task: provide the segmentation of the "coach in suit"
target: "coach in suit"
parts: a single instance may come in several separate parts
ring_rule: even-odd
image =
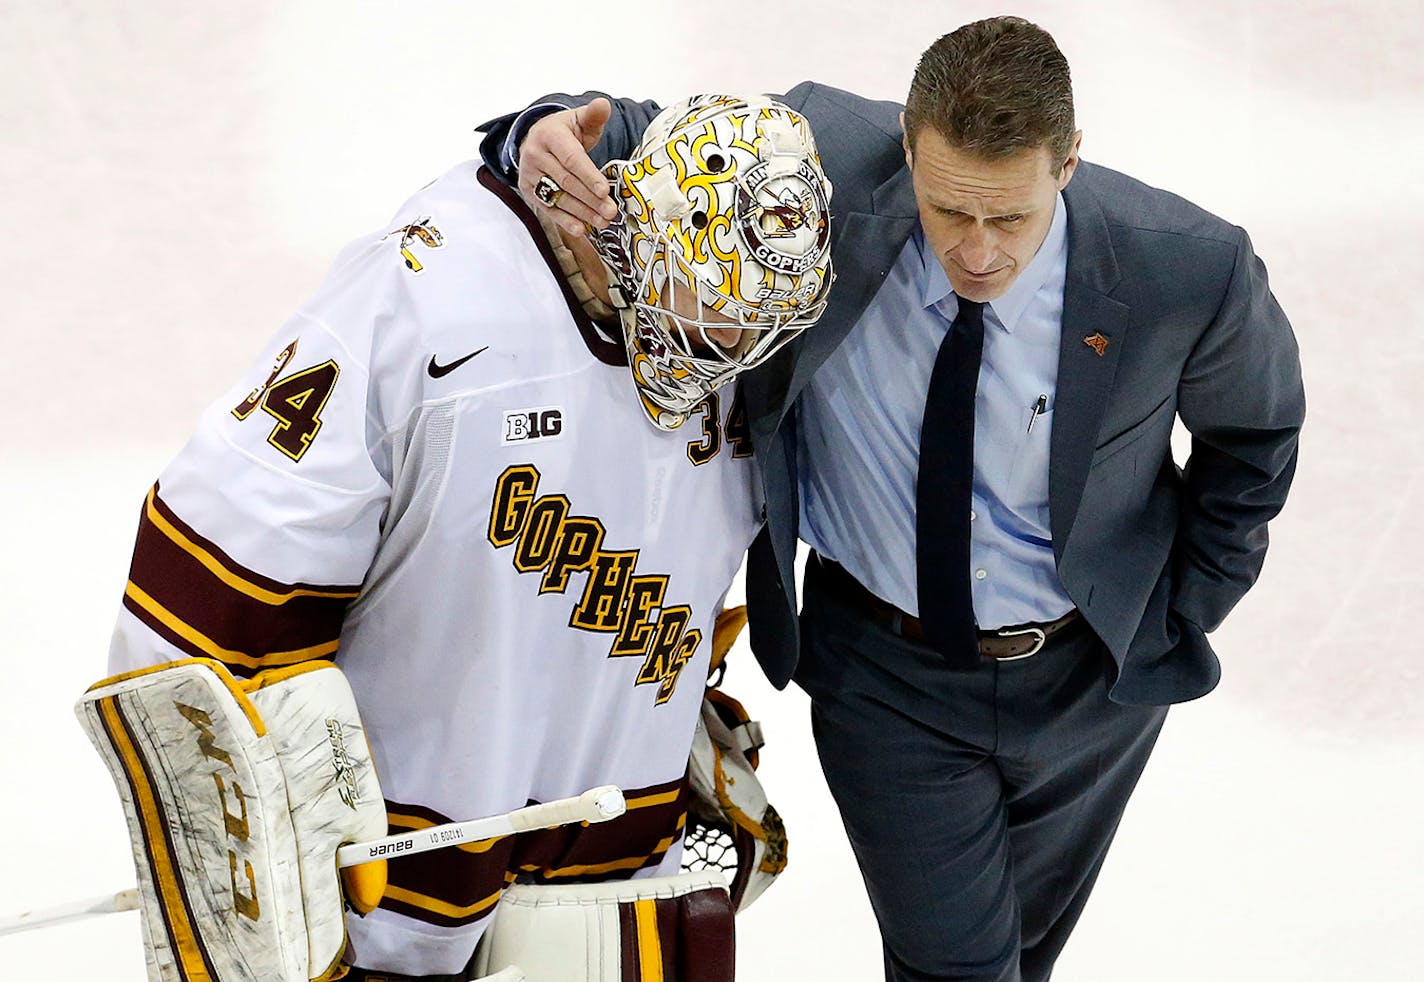
[[[776,686],[794,679],[810,694],[817,749],[871,895],[890,979],[1046,979],[1084,904],[1170,704],[1209,693],[1221,671],[1207,638],[1253,583],[1294,472],[1304,401],[1295,340],[1245,232],[1177,197],[1079,159],[1068,67],[1049,34],[1023,20],[1000,16],[943,36],[921,58],[905,108],[807,82],[780,97],[810,120],[834,188],[832,242],[838,278],[823,320],[742,384],[765,484],[767,525],[749,555],[747,584],[753,651]],[[602,185],[582,149],[599,162],[626,154],[657,106],[620,100],[609,106],[589,95],[548,97],[542,105],[581,107],[545,117],[539,109],[487,123],[486,161],[527,186],[546,176],[564,193],[546,194],[559,221],[604,223]],[[793,568],[798,536],[812,547],[799,619]],[[1169,438],[1179,417],[1192,436],[1185,467],[1174,464]]]

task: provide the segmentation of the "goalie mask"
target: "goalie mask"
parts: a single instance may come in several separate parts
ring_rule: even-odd
[[[621,213],[608,228],[589,235],[610,275],[610,291],[620,314],[631,371],[644,410],[656,427],[675,430],[705,397],[739,373],[762,362],[822,314],[833,278],[829,241],[830,182],[823,174],[807,120],[787,107],[764,97],[701,95],[667,108],[652,121],[633,157],[604,166]]]

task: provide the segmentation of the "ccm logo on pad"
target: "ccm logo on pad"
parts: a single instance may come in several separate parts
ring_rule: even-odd
[[[508,411],[504,414],[502,444],[510,444],[552,439],[560,436],[563,431],[563,420],[561,408],[553,407]]]

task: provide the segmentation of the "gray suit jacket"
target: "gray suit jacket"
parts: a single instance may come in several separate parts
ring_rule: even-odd
[[[1179,198],[1085,161],[1064,192],[1068,216],[1068,263],[1049,475],[1051,533],[1060,581],[1119,666],[1111,697],[1127,704],[1163,704],[1195,698],[1214,688],[1221,670],[1205,634],[1217,627],[1258,576],[1267,546],[1267,522],[1281,509],[1294,472],[1304,401],[1296,342],[1245,232]],[[771,681],[781,688],[793,677],[800,649],[794,564],[798,518],[795,397],[858,320],[918,222],[895,103],[873,101],[808,81],[779,98],[808,117],[833,186],[832,251],[838,278],[823,319],[742,383],[765,487],[767,524],[749,555],[747,581],[752,647]],[[614,99],[614,116],[593,156],[599,162],[629,155],[657,105]],[[1186,468],[1174,465],[1169,438],[1178,416],[1192,436]],[[488,163],[512,116],[485,123]],[[573,106],[599,93],[543,99]],[[1084,340],[1096,334],[1108,340],[1101,353]]]

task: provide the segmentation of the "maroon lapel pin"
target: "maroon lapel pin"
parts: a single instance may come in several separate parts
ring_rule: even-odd
[[[1093,349],[1098,356],[1102,357],[1109,343],[1109,339],[1105,337],[1100,333],[1095,333],[1083,339],[1084,343]]]

